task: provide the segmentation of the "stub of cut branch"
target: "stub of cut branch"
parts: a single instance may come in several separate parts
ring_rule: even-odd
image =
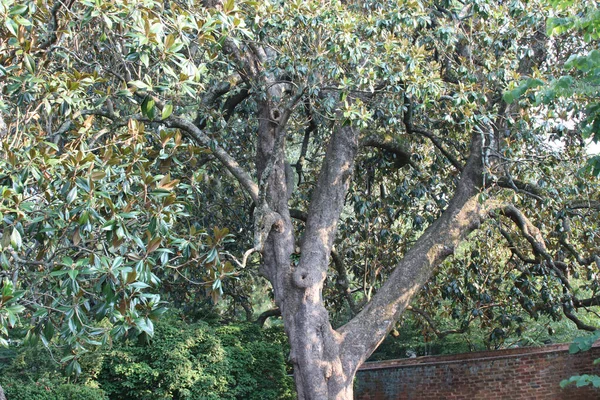
[[[254,246],[253,251],[263,252],[265,241],[273,228],[280,233],[283,226],[281,215],[271,209],[265,202],[255,210],[255,217]]]

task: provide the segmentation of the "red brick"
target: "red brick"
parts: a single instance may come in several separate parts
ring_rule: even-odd
[[[600,366],[593,366],[593,360],[600,357],[600,346],[594,347],[590,351],[574,355],[568,354],[568,345],[553,345],[540,348],[524,348],[446,356],[423,357],[405,360],[396,360],[365,364],[358,372],[355,387],[355,399],[360,400],[438,400],[443,399],[466,400],[502,400],[525,399],[579,400],[600,399],[600,390],[587,387],[581,388],[569,387],[562,390],[559,385],[561,380],[577,374],[600,374]]]

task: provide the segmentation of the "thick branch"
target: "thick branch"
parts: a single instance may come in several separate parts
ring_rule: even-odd
[[[567,209],[573,210],[574,209],[593,209],[600,210],[600,201],[592,200],[576,200],[578,201],[574,201],[570,202],[567,206]]]
[[[230,91],[231,87],[230,82],[221,82],[216,84],[207,90],[202,97],[201,102],[202,107],[212,107],[218,98]],[[204,129],[206,126],[206,118],[203,118],[201,113],[199,111],[194,124],[200,129]]]
[[[501,187],[515,190],[517,192],[521,192],[540,201],[544,200],[543,199],[543,192],[541,188],[533,184],[512,179],[511,177],[502,177],[498,179],[497,184]]]
[[[397,142],[393,140],[389,139],[382,138],[375,136],[368,136],[360,141],[360,145],[364,147],[373,147],[381,149],[389,152],[395,155],[398,166],[402,167],[406,165],[412,165],[416,170],[416,166],[411,159],[411,154],[407,151]]]
[[[482,143],[480,134],[472,135],[471,154],[463,170],[455,193],[447,208],[438,220],[429,227],[396,267],[387,281],[360,313],[337,331],[345,338],[343,345],[346,362],[357,368],[375,349],[394,325],[413,297],[426,282],[437,265],[453,253],[455,248],[467,235],[478,227],[486,214],[486,209],[478,202],[477,195],[482,185],[483,166],[482,161]]]
[[[294,209],[290,209],[289,211],[292,218],[305,222],[307,221],[308,216],[306,212],[300,210]]]
[[[343,207],[345,197],[353,170],[358,147],[358,131],[354,126],[346,125],[336,129],[330,140],[323,165],[310,204],[303,243],[301,243],[302,254],[297,268],[294,274],[294,283],[300,287],[309,287],[320,281],[324,280],[337,227],[337,223]]]
[[[210,149],[215,156],[232,174],[250,196],[256,204],[258,201],[258,185],[253,181],[251,177],[223,148],[216,144],[201,130],[190,121],[182,118],[171,116],[164,122],[169,126],[181,129],[187,133],[200,144]]]
[[[257,324],[262,327],[263,327],[267,319],[271,317],[280,317],[281,315],[281,310],[278,308],[273,308],[275,309],[271,309],[264,312],[259,316],[255,322]]]
[[[594,332],[599,328],[597,327],[586,324],[579,319],[566,305],[563,305],[563,311],[565,316],[573,322],[574,322],[578,329],[583,330]]]
[[[578,308],[595,306],[599,306],[600,304],[600,296],[596,296],[596,297],[589,298],[581,300],[574,298],[573,301],[574,307]]]
[[[570,284],[568,279],[556,264],[548,252],[542,235],[539,229],[533,225],[523,213],[513,205],[507,204],[501,208],[500,212],[514,222],[520,230],[522,234],[530,244],[535,255],[546,261],[546,262],[557,275],[565,288],[570,289]]]
[[[248,88],[243,88],[237,93],[233,94],[227,98],[223,106],[224,116],[225,121],[228,121],[231,117],[236,107],[250,95]]]

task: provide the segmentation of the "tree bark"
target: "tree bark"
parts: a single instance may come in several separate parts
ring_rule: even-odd
[[[482,184],[482,145],[480,135],[473,135],[470,158],[464,168],[455,194],[446,211],[421,237],[394,271],[389,280],[357,316],[338,330],[333,329],[322,299],[322,291],[338,221],[343,207],[358,146],[358,130],[349,126],[337,128],[331,137],[319,178],[311,198],[299,263],[295,266],[289,262],[291,231],[285,238],[277,232],[270,236],[264,255],[266,275],[275,288],[277,304],[281,310],[291,349],[290,358],[294,366],[294,374],[299,400],[349,400],[353,398],[353,379],[358,368],[370,355],[384,338],[417,292],[430,276],[436,266],[452,253],[457,244],[478,226],[487,213],[477,197]],[[282,207],[276,212],[285,211],[283,199],[275,200],[284,193],[279,182],[280,191],[269,193],[270,205]]]
[[[0,400],[6,400],[6,397],[3,389],[0,385]]]
[[[328,313],[323,304],[322,291],[338,221],[344,204],[344,200],[349,184],[358,147],[358,130],[350,126],[345,126],[337,129],[331,137],[319,178],[311,199],[299,263],[293,272],[293,288],[286,298],[283,310],[284,324],[290,339],[291,352],[290,357],[294,366],[294,373],[299,399],[352,399],[353,374],[347,374],[351,366],[344,363],[342,349],[343,337],[332,328]]]

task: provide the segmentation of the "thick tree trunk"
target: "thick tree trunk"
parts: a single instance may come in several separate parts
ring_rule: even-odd
[[[271,182],[268,187],[270,204],[282,217],[284,229],[270,235],[263,255],[266,275],[274,286],[276,301],[281,310],[291,347],[290,358],[293,364],[297,391],[299,400],[349,400],[353,398],[353,380],[357,369],[385,337],[413,297],[427,280],[435,267],[453,252],[455,247],[466,235],[477,227],[486,211],[477,199],[481,176],[481,142],[479,134],[473,136],[472,155],[462,171],[461,179],[453,199],[439,220],[430,226],[397,267],[386,284],[357,317],[338,330],[332,328],[322,298],[322,291],[338,220],[343,206],[357,149],[358,132],[347,126],[338,129],[332,134],[323,166],[312,196],[301,249],[300,261],[295,265],[289,261],[293,247],[293,231],[286,205],[287,199],[282,197],[281,183]],[[269,190],[275,187],[281,188],[276,193]]]
[[[2,387],[0,385],[0,400],[6,400],[6,398]]]
[[[294,367],[294,373],[299,400],[351,400],[353,396],[353,380],[357,369],[372,353],[394,325],[413,297],[425,283],[437,265],[450,255],[461,240],[478,226],[486,210],[477,200],[482,176],[482,138],[478,133],[472,136],[471,156],[463,168],[455,194],[441,217],[429,227],[394,270],[387,282],[356,317],[344,326],[336,330],[332,328],[322,297],[323,284],[326,278],[331,252],[358,148],[358,130],[350,125],[337,126],[330,138],[319,177],[312,194],[300,250],[300,258],[297,264],[291,260],[296,246],[288,203],[290,194],[285,165],[285,125],[291,112],[291,105],[286,109],[276,104],[282,97],[275,84],[268,91],[267,99],[260,102],[258,111],[259,121],[256,164],[259,183],[256,207],[262,209],[262,216],[257,218],[259,244],[263,257],[262,274],[272,283],[276,305],[280,308],[286,332],[290,341],[290,359]],[[268,234],[263,238],[263,229]]]
[[[284,321],[290,340],[292,361],[294,365],[294,376],[299,399],[306,400],[326,399],[331,400],[351,400],[353,396],[353,380],[355,372],[351,365],[345,365],[341,350],[342,338],[332,328],[328,320],[328,314],[322,305],[314,304],[305,304],[304,309],[288,317]]]
[[[353,379],[359,361],[347,358],[342,350],[344,338],[331,327],[328,313],[323,304],[322,291],[339,217],[341,213],[354,165],[354,161],[358,147],[358,130],[349,126],[337,128],[331,137],[327,150],[327,154],[316,186],[312,196],[301,251],[301,258],[293,273],[293,290],[288,293],[287,308],[283,313],[287,333],[290,338],[291,352],[290,356],[294,366],[295,378],[299,399],[310,400],[324,399],[335,400],[352,400]]]
[[[284,122],[273,117],[284,115],[285,110],[279,110],[268,100],[259,106],[259,127],[256,165],[258,177],[263,181],[260,189],[270,209],[279,215],[279,220],[269,234],[263,248],[263,273],[273,285],[276,303],[281,311],[291,348],[290,358],[293,364],[298,398],[302,400],[352,399],[352,384],[356,365],[344,362],[341,355],[341,345],[343,338],[333,330],[322,300],[322,291],[338,219],[343,207],[344,197],[347,190],[358,145],[358,132],[350,127],[339,128],[333,135],[329,143],[326,160],[312,198],[298,265],[291,263],[291,256],[295,247],[293,228],[289,214],[287,182],[283,157],[284,151],[284,142],[278,139]]]
[[[458,243],[477,227],[486,211],[476,198],[482,185],[483,168],[482,157],[484,146],[480,133],[473,134],[470,158],[464,167],[448,153],[444,153],[462,174],[452,200],[440,218],[427,229],[397,266],[385,284],[350,322],[334,331],[321,295],[338,222],[347,192],[358,148],[358,131],[341,118],[329,141],[320,174],[312,194],[300,250],[300,260],[296,265],[291,258],[296,246],[288,202],[290,194],[285,165],[285,126],[293,107],[302,95],[302,88],[296,87],[298,97],[289,98],[283,89],[285,84],[262,66],[272,57],[270,49],[252,45],[241,45],[226,39],[222,49],[239,64],[241,77],[253,88],[263,88],[265,97],[258,97],[258,128],[256,161],[258,186],[223,149],[217,147],[214,154],[235,176],[256,203],[255,249],[261,250],[263,261],[261,272],[273,286],[275,301],[281,312],[291,348],[290,358],[294,366],[294,373],[299,400],[351,400],[353,396],[353,379],[360,364],[366,360],[386,336],[418,290],[424,285],[436,266],[453,252]],[[210,139],[194,126],[183,126],[182,121],[171,118],[172,125],[185,128],[201,143],[210,144]],[[406,163],[411,163],[410,154],[400,154]],[[281,103],[290,100],[287,106]]]

